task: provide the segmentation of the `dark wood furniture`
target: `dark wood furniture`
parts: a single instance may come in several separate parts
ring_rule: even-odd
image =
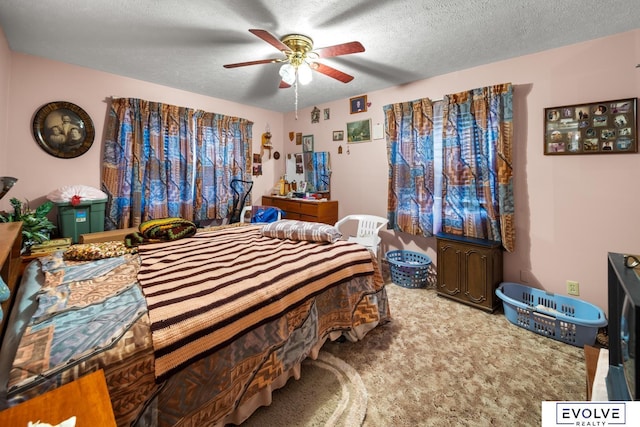
[[[492,313],[499,305],[500,301],[494,292],[502,281],[503,273],[503,261],[502,250],[500,242],[458,236],[442,233],[436,234],[437,242],[437,294]]]
[[[262,196],[262,205],[278,207],[285,212],[283,219],[299,220],[313,222],[318,222],[333,225],[338,221],[338,202],[329,200],[323,201],[316,201],[270,196]]]
[[[4,337],[4,333],[10,309],[13,305],[22,269],[20,255],[22,243],[22,222],[12,222],[8,223],[0,223],[0,275],[10,290],[10,297],[1,304],[3,314],[3,318],[0,324],[0,340]]]
[[[98,370],[77,380],[59,387],[51,391],[0,412],[0,425],[7,426],[27,426],[29,421],[40,421],[55,425],[76,415],[76,426],[86,426],[115,427],[116,425],[103,371]]]
[[[600,349],[589,345],[585,345],[584,348],[585,359],[586,369],[586,387],[587,401],[590,401],[591,399],[593,388],[597,367],[599,356]]]

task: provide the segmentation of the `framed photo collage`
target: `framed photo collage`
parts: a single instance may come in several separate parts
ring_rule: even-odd
[[[603,102],[578,104],[544,109],[545,136],[544,147],[544,155],[599,154],[628,153],[634,153],[638,151],[636,118],[636,110],[637,98],[631,98]]]

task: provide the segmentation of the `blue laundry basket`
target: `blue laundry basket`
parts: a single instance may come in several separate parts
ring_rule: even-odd
[[[426,255],[415,252],[403,250],[394,250],[386,253],[386,258],[389,263],[392,282],[398,285],[409,288],[425,288],[428,280],[428,270],[432,260]]]
[[[496,290],[496,294],[503,302],[505,316],[511,323],[544,336],[576,346],[593,345],[599,328],[606,326],[608,322],[604,313],[599,307],[576,298],[558,295],[515,283],[504,282]]]

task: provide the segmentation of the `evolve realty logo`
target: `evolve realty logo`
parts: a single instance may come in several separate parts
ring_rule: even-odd
[[[627,424],[627,402],[543,402],[543,408],[542,416],[543,426],[565,426],[569,425],[576,426],[626,426],[632,424]]]

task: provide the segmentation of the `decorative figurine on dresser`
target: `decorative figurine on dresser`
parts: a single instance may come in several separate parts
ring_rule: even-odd
[[[437,242],[437,294],[492,313],[499,306],[500,301],[495,292],[503,277],[503,264],[502,247],[500,242],[459,236],[443,233],[436,234]]]

